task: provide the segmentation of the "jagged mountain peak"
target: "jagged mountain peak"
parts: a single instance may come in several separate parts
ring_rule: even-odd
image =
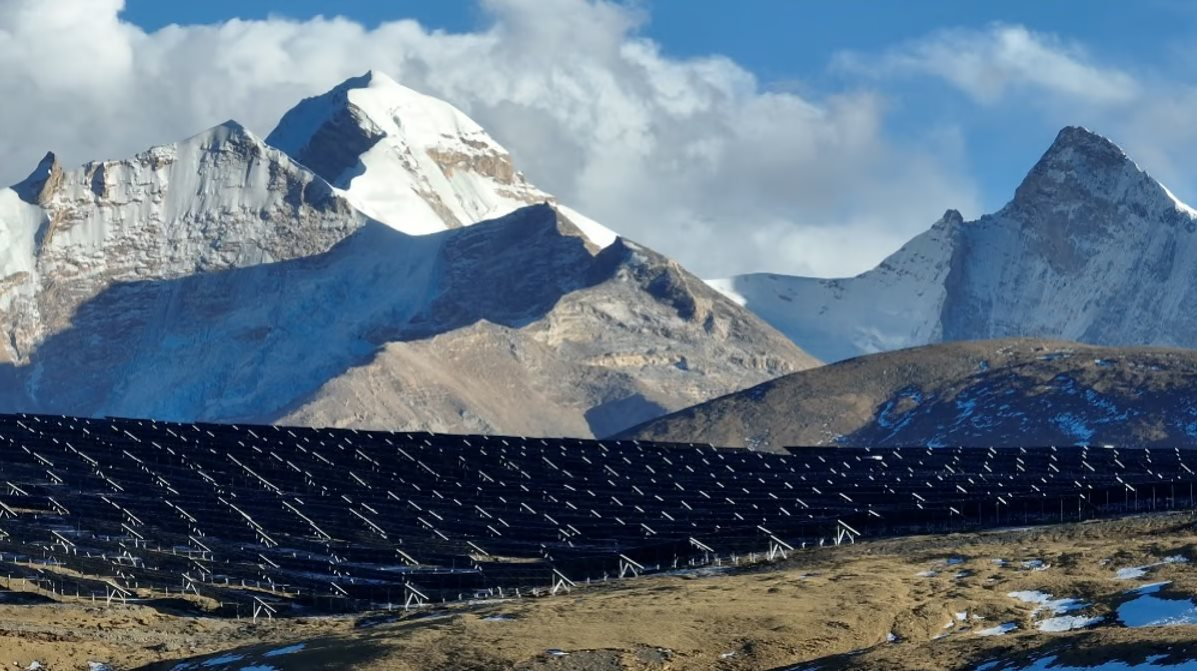
[[[12,187],[20,199],[28,203],[36,205],[44,201],[47,193],[53,190],[55,182],[61,177],[62,168],[54,152],[48,151],[31,173],[23,180]]]
[[[964,223],[963,215],[957,209],[947,209],[934,226],[958,226]]]
[[[1017,189],[1009,207],[1034,214],[1046,210],[1075,210],[1078,204],[1091,205],[1100,203],[1121,204],[1137,209],[1165,213],[1177,210],[1187,213],[1193,212],[1132,160],[1118,145],[1101,135],[1079,126],[1068,126],[1061,130],[1053,143],[1029,172]]]
[[[1080,152],[1096,156],[1103,156],[1113,159],[1127,158],[1125,152],[1111,140],[1082,126],[1066,126],[1060,130],[1045,156],[1058,156],[1070,151]]]

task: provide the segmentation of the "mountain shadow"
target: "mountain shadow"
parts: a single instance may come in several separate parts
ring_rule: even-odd
[[[69,328],[48,338],[24,365],[0,371],[5,410],[82,415],[124,415],[174,420],[273,421],[348,369],[368,361],[388,342],[427,338],[482,321],[518,328],[543,318],[565,294],[608,280],[629,251],[620,241],[593,255],[550,206],[538,204],[472,227],[426,236],[409,236],[377,223],[370,223],[328,251],[312,257],[172,279],[113,284],[77,310]]]

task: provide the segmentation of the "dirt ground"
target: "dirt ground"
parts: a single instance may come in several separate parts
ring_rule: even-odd
[[[1142,661],[1148,653],[1197,659],[1197,625],[1130,629],[1120,626],[1113,612],[1135,585],[1170,579],[1169,592],[1197,596],[1197,567],[1184,561],[1153,566],[1138,580],[1116,580],[1117,569],[1153,564],[1177,555],[1197,562],[1197,518],[1190,514],[1167,514],[1108,521],[973,534],[891,539],[800,552],[781,562],[677,575],[655,575],[577,589],[568,595],[426,610],[419,613],[279,620],[266,623],[168,615],[147,607],[59,603],[13,604],[0,597],[0,663],[9,668],[25,668],[36,659],[51,671],[88,668],[88,661],[105,662],[115,670],[140,668],[207,671],[348,669],[433,671],[510,669],[580,671],[839,669],[972,669],[988,661],[1049,655],[1078,660],[1114,657]],[[1102,623],[1085,630],[1057,633],[1038,632],[1034,605],[1007,596],[1024,589],[1087,601],[1084,615],[1104,617]],[[1003,636],[980,636],[978,632],[1006,623],[1019,627]]]

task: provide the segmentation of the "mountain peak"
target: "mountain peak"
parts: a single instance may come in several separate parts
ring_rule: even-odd
[[[1144,172],[1122,149],[1105,137],[1079,126],[1069,126],[1060,131],[1052,144],[1031,170],[1017,189],[1011,206],[1028,211],[1042,211],[1074,208],[1077,203],[1116,203],[1135,199],[1150,208],[1161,206],[1174,207],[1175,201],[1161,185]]]
[[[1120,147],[1107,138],[1081,126],[1065,126],[1057,135],[1047,153],[1049,157],[1069,151],[1080,152],[1096,156],[1103,155],[1112,158],[1126,158],[1125,154]]]
[[[387,88],[399,90],[405,93],[420,95],[414,90],[402,85],[385,73],[371,69],[361,76],[347,80],[346,84],[351,82],[355,84],[352,88],[364,88],[368,87]]]
[[[261,140],[239,122],[230,119],[205,130],[183,141],[179,145],[192,145],[206,148],[222,146],[229,143],[238,143],[254,145],[261,145]]]
[[[31,204],[41,204],[56,187],[61,178],[63,172],[55,154],[50,150],[39,162],[35,169],[23,180],[12,188],[22,200]]]
[[[472,119],[449,103],[404,86],[382,73],[373,70],[347,80],[323,94],[305,99],[285,114],[265,142],[277,147],[345,193],[352,204],[365,214],[400,231],[414,235],[432,233],[499,217],[530,204],[555,200],[531,184],[515,169],[510,154]],[[600,247],[610,244],[615,235],[588,221],[579,227]],[[583,218],[570,212],[569,218],[576,223]]]
[[[956,209],[947,209],[936,224],[948,226],[958,226],[964,223],[963,215]]]
[[[284,151],[334,185],[344,188],[363,172],[359,159],[384,138],[391,138],[403,150],[412,149],[424,153],[431,147],[452,144],[490,148],[503,155],[507,153],[474,122],[450,104],[401,85],[385,74],[372,70],[362,75],[350,78],[321,95],[306,98],[286,113],[266,139],[267,143]]]

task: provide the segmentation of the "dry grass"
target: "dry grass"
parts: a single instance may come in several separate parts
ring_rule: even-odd
[[[305,650],[269,660],[279,670],[348,668],[373,670],[556,669],[563,671],[775,669],[819,659],[823,668],[900,669],[968,668],[993,657],[1061,647],[1060,654],[1078,655],[1081,648],[1133,656],[1147,649],[1184,651],[1194,633],[1187,627],[1129,630],[1107,624],[1089,631],[1055,634],[1035,632],[1030,607],[1007,596],[1012,590],[1041,590],[1059,597],[1080,597],[1094,604],[1088,613],[1110,615],[1132,583],[1113,579],[1116,568],[1152,563],[1168,555],[1182,554],[1197,559],[1197,537],[1192,516],[1176,514],[999,532],[885,540],[802,552],[781,563],[746,567],[715,576],[653,576],[579,589],[568,595],[445,610],[361,629],[352,618],[316,618],[255,625],[245,621],[173,616],[137,606],[105,608],[86,604],[0,605],[0,662],[25,666],[36,658],[52,670],[85,668],[88,660],[106,661],[119,670],[168,659],[163,669],[192,656],[237,648],[245,661],[288,642],[307,641]],[[1175,591],[1197,594],[1197,572],[1187,564],[1153,568],[1150,580],[1173,580]],[[979,637],[975,631],[1004,622],[1018,622],[1020,631],[1000,637]],[[1039,571],[1022,568],[1021,560],[1040,559],[1051,567]],[[558,658],[545,653],[552,647],[572,653]],[[960,623],[954,614],[966,611],[970,619]],[[900,637],[898,643],[885,642],[890,632]],[[937,570],[932,578],[917,574]]]

